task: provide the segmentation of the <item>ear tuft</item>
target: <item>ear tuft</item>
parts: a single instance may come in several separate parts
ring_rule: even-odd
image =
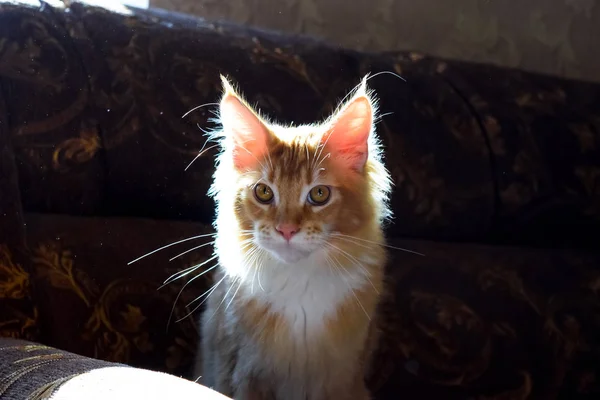
[[[237,94],[231,83],[229,81],[224,75],[220,74],[220,78],[223,88],[223,90],[224,94],[229,93],[235,94],[237,97]]]

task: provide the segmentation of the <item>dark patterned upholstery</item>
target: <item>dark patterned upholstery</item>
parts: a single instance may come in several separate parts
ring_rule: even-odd
[[[25,225],[19,190],[18,174],[11,142],[11,137],[8,122],[7,108],[4,102],[4,98],[0,95],[0,336],[17,338],[34,339],[38,337],[37,324],[38,310],[32,298],[30,270],[27,265],[28,259],[25,250]]]
[[[199,333],[188,304],[210,287],[210,273],[192,282],[181,291],[189,276],[157,290],[171,274],[211,257],[210,245],[169,262],[170,258],[209,239],[187,242],[127,266],[127,262],[158,247],[194,235],[212,232],[213,204],[206,194],[213,168],[214,149],[183,171],[206,141],[201,128],[210,127],[214,106],[209,105],[181,118],[189,109],[218,99],[221,72],[236,81],[250,101],[278,120],[305,122],[324,117],[364,74],[390,70],[403,75],[405,81],[384,73],[368,81],[379,97],[383,116],[377,127],[386,147],[386,162],[396,182],[392,202],[395,218],[387,229],[392,244],[423,252],[425,258],[394,250],[389,275],[393,292],[385,302],[386,330],[370,384],[380,399],[582,399],[600,396],[600,133],[600,86],[485,66],[433,59],[414,53],[367,54],[336,49],[308,38],[290,37],[158,12],[134,11],[129,16],[71,2],[68,9],[0,3],[0,335],[33,340],[78,354],[188,376]]]

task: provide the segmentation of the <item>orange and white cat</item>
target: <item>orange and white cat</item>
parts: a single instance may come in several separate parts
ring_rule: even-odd
[[[313,400],[370,399],[364,377],[377,335],[375,323],[378,302],[382,289],[386,256],[382,222],[389,216],[388,199],[391,186],[389,175],[382,162],[381,149],[374,130],[377,107],[365,79],[331,117],[319,125],[285,126],[270,122],[250,107],[226,79],[222,78],[224,89],[219,112],[222,128],[213,139],[220,141],[221,147],[211,193],[215,197],[217,206],[215,251],[219,261],[216,277],[217,285],[209,297],[202,321],[201,365],[198,371],[203,383],[234,399]]]

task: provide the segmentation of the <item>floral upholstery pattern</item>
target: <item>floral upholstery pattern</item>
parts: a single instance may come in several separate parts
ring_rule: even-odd
[[[18,176],[10,139],[8,132],[6,107],[0,95],[0,336],[33,340],[38,337],[37,308],[32,299],[30,276],[27,266],[28,259],[25,253],[24,221],[23,212],[20,202]]]
[[[240,85],[249,100],[273,118],[300,123],[325,117],[365,73],[374,74],[369,82],[378,95],[382,114],[378,125],[395,185],[392,203],[396,219],[386,228],[391,244],[425,253],[425,258],[394,250],[389,267],[390,294],[382,306],[385,317],[384,335],[369,384],[379,398],[509,399],[584,398],[600,394],[598,359],[600,260],[596,242],[600,234],[600,85],[559,79],[488,66],[445,61],[414,53],[363,53],[333,48],[316,41],[152,11],[113,12],[72,2],[62,8],[44,3],[37,7],[0,2],[0,335],[29,339],[81,355],[188,376],[198,341],[197,308],[211,283],[210,273],[197,274],[213,266],[209,235],[182,243],[128,265],[130,261],[166,244],[212,232],[213,203],[206,195],[213,169],[214,148],[185,168],[203,146],[220,90],[219,73],[227,74]],[[169,276],[206,261],[198,271],[162,286]]]
[[[44,329],[44,340],[61,349],[114,362],[132,363],[138,366],[183,375],[188,375],[199,337],[196,321],[198,313],[188,315],[199,302],[186,306],[210,287],[210,273],[194,280],[187,286],[185,278],[163,286],[165,280],[178,272],[211,258],[212,247],[206,246],[170,261],[170,259],[188,249],[213,242],[211,238],[203,238],[169,249],[130,265],[127,264],[137,257],[171,242],[211,232],[209,228],[200,224],[123,218],[108,219],[32,214],[27,217],[32,266],[40,307],[40,319]]]

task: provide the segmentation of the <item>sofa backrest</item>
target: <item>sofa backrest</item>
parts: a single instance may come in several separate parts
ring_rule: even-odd
[[[25,211],[79,215],[119,215],[212,222],[214,204],[206,195],[213,169],[214,150],[199,158],[188,171],[183,171],[206,141],[202,128],[210,128],[215,105],[203,107],[182,119],[182,115],[194,107],[216,101],[220,93],[219,73],[227,74],[238,83],[249,100],[274,119],[302,124],[325,117],[366,72],[393,71],[404,76],[404,81],[385,73],[369,81],[378,95],[383,116],[377,127],[386,147],[387,163],[395,182],[393,201],[395,219],[388,229],[390,235],[417,238],[541,245],[592,246],[591,237],[600,232],[600,155],[597,147],[600,116],[600,85],[568,81],[487,66],[432,59],[413,52],[370,54],[337,49],[308,38],[291,37],[154,11],[123,15],[74,3],[69,10],[45,6],[39,9],[1,4],[0,35],[13,50],[10,56],[0,60],[0,80],[9,118],[11,136],[17,162],[23,204]]]

